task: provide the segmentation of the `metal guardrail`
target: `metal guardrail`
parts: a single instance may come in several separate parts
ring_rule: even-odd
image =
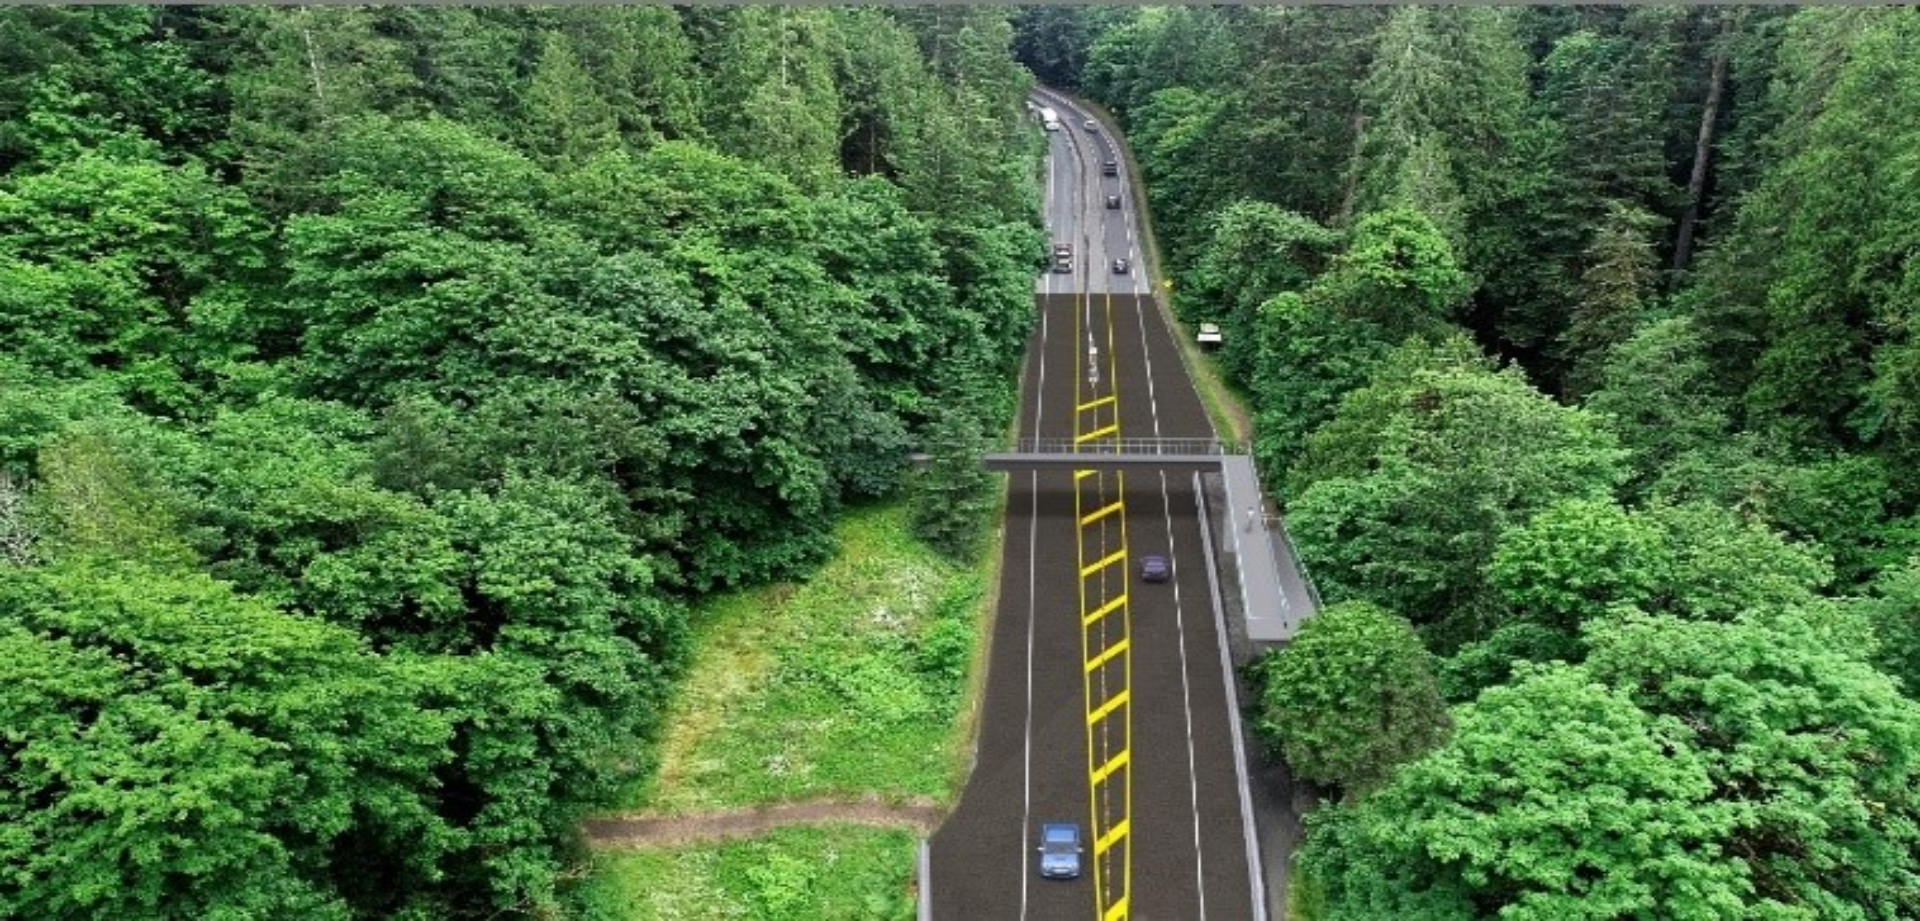
[[[919,921],[931,921],[932,913],[930,854],[929,839],[923,838],[919,843],[916,865],[917,873],[917,907],[916,916]]]
[[[1304,560],[1299,554],[1297,542],[1295,542],[1286,526],[1284,516],[1273,516],[1278,522],[1283,536],[1289,547],[1293,548],[1292,554],[1296,570],[1305,584],[1312,599],[1314,609],[1316,612],[1324,606],[1318,589]]]
[[[1152,456],[1202,456],[1251,455],[1250,447],[1231,440],[1215,438],[1136,438],[1104,439],[1083,444],[1071,438],[1015,438],[1012,450],[1016,453],[1031,454],[1122,454]],[[1323,606],[1321,595],[1305,562],[1298,554],[1297,545],[1285,523],[1284,516],[1269,516],[1277,522],[1288,545],[1297,549],[1293,552],[1294,567],[1308,589],[1315,611]],[[1260,483],[1259,467],[1255,462],[1255,483]]]
[[[1024,438],[1016,440],[1012,448],[1014,453],[1043,454],[1066,454],[1079,453],[1157,455],[1226,455],[1243,453],[1235,443],[1219,439],[1195,438],[1134,438],[1104,439],[1080,444],[1071,438]]]
[[[1229,634],[1220,584],[1220,568],[1214,552],[1211,522],[1214,518],[1200,476],[1197,472],[1193,479],[1197,515],[1203,524],[1200,530],[1203,554],[1206,562],[1209,591],[1215,622],[1218,652],[1225,692],[1233,718],[1229,720],[1240,811],[1243,824],[1243,842],[1250,880],[1253,921],[1268,921],[1265,872],[1260,853],[1258,830],[1252,807],[1247,755],[1239,714],[1243,713],[1238,692],[1237,673],[1232,664]],[[1231,512],[1226,527],[1231,528]]]

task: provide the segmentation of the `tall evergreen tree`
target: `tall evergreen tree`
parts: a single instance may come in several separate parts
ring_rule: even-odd
[[[840,43],[829,11],[789,7],[741,7],[726,11],[727,33],[716,53],[713,76],[716,91],[705,100],[707,122],[719,147],[732,155],[768,164],[804,188],[820,189],[838,173],[842,102],[832,77]]]
[[[1245,192],[1328,223],[1338,214],[1344,190],[1344,171],[1338,168],[1353,152],[1357,132],[1365,121],[1357,75],[1366,73],[1378,44],[1374,36],[1390,13],[1385,7],[1276,6],[1250,9],[1245,32],[1245,74],[1232,107],[1240,153],[1234,172],[1243,176]]]
[[[617,148],[620,140],[619,127],[614,108],[601,96],[598,85],[581,65],[568,38],[558,32],[544,34],[522,104],[524,115],[519,145],[537,155],[550,167],[563,171],[579,165],[594,156]]]
[[[1579,298],[1571,307],[1568,323],[1560,342],[1561,355],[1569,370],[1563,392],[1573,398],[1589,393],[1598,383],[1600,368],[1610,350],[1633,334],[1657,287],[1657,261],[1652,235],[1661,222],[1652,214],[1615,202],[1594,232],[1583,256],[1584,267]]]

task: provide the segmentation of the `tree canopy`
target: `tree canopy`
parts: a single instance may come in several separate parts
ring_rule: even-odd
[[[577,819],[652,767],[654,734],[685,651],[687,608],[711,590],[803,576],[832,549],[833,516],[850,503],[901,494],[908,454],[933,441],[965,447],[1006,424],[1041,246],[1033,144],[1006,10],[134,8],[0,11],[0,535],[0,683],[7,686],[0,915],[45,918],[424,918],[563,914]],[[984,489],[969,480],[964,527],[978,533]]]
[[[1448,722],[1435,680],[1432,658],[1406,621],[1366,602],[1347,602],[1318,611],[1280,655],[1262,661],[1257,673],[1261,689],[1255,731],[1270,745],[1280,751],[1299,777],[1359,795],[1390,777],[1393,768],[1424,753],[1442,739]]]
[[[1540,7],[1528,9],[1225,8],[1045,17],[1046,35],[1091,33],[1085,58],[1054,57],[1048,65],[1117,113],[1138,156],[1182,319],[1218,322],[1230,333],[1216,366],[1249,400],[1258,464],[1329,607],[1288,649],[1267,652],[1252,674],[1295,678],[1267,686],[1255,719],[1297,774],[1347,794],[1311,817],[1290,906],[1300,918],[1896,918],[1914,915],[1913,565],[1920,538],[1909,408],[1920,388],[1910,357],[1919,21],[1903,10]],[[1366,666],[1415,661],[1392,630],[1355,630],[1353,601],[1388,610],[1412,623],[1450,710],[1431,705],[1417,724],[1377,722],[1383,685],[1347,681]],[[1424,757],[1372,760],[1357,784],[1353,756],[1386,737],[1431,739],[1454,728]]]

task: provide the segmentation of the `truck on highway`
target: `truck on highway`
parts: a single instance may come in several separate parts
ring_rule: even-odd
[[[1043,128],[1048,131],[1061,131],[1061,122],[1058,113],[1052,107],[1042,107],[1039,111]]]
[[[1057,273],[1071,273],[1073,269],[1073,249],[1071,244],[1067,242],[1056,242],[1053,247],[1053,271]]]

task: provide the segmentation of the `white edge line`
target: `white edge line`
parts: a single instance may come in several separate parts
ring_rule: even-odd
[[[1268,917],[1258,838],[1255,831],[1244,742],[1241,727],[1238,691],[1228,647],[1228,636],[1211,539],[1211,526],[1202,477],[1197,471],[1193,476],[1197,509],[1202,525],[1202,540],[1215,616],[1223,681],[1229,705],[1228,720],[1232,742],[1250,884],[1254,921],[1267,921]],[[1238,534],[1238,528],[1233,525],[1232,506],[1230,501],[1226,522],[1228,531]]]
[[[1036,604],[1038,496],[1038,471],[1030,471],[1029,496],[1028,593],[1026,665],[1026,696],[1023,735],[1023,788],[1022,819],[1016,853],[1025,854],[1031,831],[1031,812],[1034,655],[1034,638],[1037,615]],[[1038,370],[1035,390],[1034,437],[1038,439],[1043,416],[1046,372],[1046,347],[1048,336],[1047,312],[1043,298],[1040,314],[1039,340],[1037,354]],[[1030,879],[1024,855],[1019,864],[1022,920],[1027,916]],[[1046,284],[1050,296],[1052,283],[1050,278]]]
[[[1199,919],[1203,921],[1207,917],[1204,878],[1204,855],[1198,802],[1197,761],[1193,736],[1194,719],[1191,701],[1192,695],[1185,638],[1184,609],[1181,600],[1177,565],[1170,562],[1178,558],[1166,472],[1160,471],[1161,492],[1170,566],[1174,567],[1172,573],[1178,655],[1181,667],[1183,707],[1189,775],[1191,813],[1195,854],[1196,893],[1198,897]]]
[[[1183,709],[1189,775],[1197,896],[1200,921],[1207,918],[1204,876],[1204,852],[1197,791],[1197,759],[1193,737],[1194,720],[1183,607],[1176,564],[1171,563],[1178,557],[1166,471],[1159,473],[1168,554],[1171,565],[1175,566],[1172,576],[1178,656],[1181,668]],[[1155,438],[1161,437],[1161,431],[1152,361],[1152,348],[1145,320],[1145,307],[1136,301],[1135,307],[1136,323],[1143,351],[1143,363],[1148,385],[1150,414]],[[1131,246],[1131,227],[1129,223],[1128,232]]]

